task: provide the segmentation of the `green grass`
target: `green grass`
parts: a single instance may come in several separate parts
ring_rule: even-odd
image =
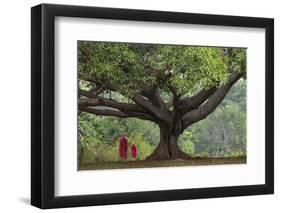
[[[246,157],[230,157],[226,158],[193,158],[189,160],[176,160],[154,161],[137,161],[115,162],[110,162],[88,163],[80,164],[80,165],[78,170],[93,170],[112,169],[116,169],[137,168],[162,167],[181,166],[189,166],[210,165],[232,164],[245,164],[246,162]]]

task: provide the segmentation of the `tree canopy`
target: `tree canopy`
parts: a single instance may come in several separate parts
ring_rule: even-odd
[[[246,76],[246,49],[240,48],[201,47],[177,45],[146,44],[115,43],[78,41],[79,110],[97,115],[112,116],[123,118],[135,117],[140,119],[149,120],[159,125],[160,129],[160,144],[156,149],[152,159],[173,158],[184,158],[177,145],[177,139],[184,130],[191,125],[205,118],[214,111],[234,84],[241,78]]]
[[[108,83],[107,87],[114,89],[123,94],[130,96],[136,93],[140,93],[147,88],[157,85],[162,90],[166,92],[171,92],[171,86],[179,96],[190,95],[202,88],[208,88],[220,85],[227,82],[230,72],[229,68],[232,66],[240,73],[245,72],[245,68],[246,64],[245,49],[222,48],[206,47],[198,47],[167,45],[135,44],[117,43],[79,42],[79,79],[84,80],[91,80],[95,79],[96,84],[101,84]],[[167,75],[164,74],[171,70],[173,74],[167,80]]]

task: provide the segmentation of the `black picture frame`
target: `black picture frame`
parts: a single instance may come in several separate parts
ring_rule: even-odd
[[[119,9],[96,7],[57,5],[49,4],[42,4],[31,8],[31,125],[31,204],[37,207],[45,209],[50,208],[70,207],[113,204],[147,202],[177,200],[187,199],[210,198],[267,194],[274,194],[274,20],[269,18],[244,17],[186,13],[155,11],[123,9]],[[54,59],[54,18],[59,16],[68,17],[92,18],[141,21],[172,23],[246,27],[255,28],[264,28],[266,33],[265,62],[266,108],[265,129],[266,133],[265,140],[265,184],[257,185],[231,186],[207,188],[154,191],[102,194],[63,196],[55,197],[54,192],[55,187],[54,154],[55,110]]]

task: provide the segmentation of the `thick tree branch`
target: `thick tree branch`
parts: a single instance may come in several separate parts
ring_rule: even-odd
[[[163,121],[167,122],[171,122],[171,117],[168,112],[163,111],[160,107],[158,107],[151,103],[151,99],[150,101],[148,97],[148,100],[143,97],[139,94],[134,94],[131,98],[135,103],[149,112],[150,112],[151,116],[155,117]],[[107,83],[106,85],[105,83],[105,88],[114,91],[119,91],[118,86],[114,86]],[[146,88],[146,91],[152,90],[154,88]]]
[[[182,114],[184,114],[188,112],[197,108],[207,100],[217,89],[216,87],[212,87],[208,89],[203,89],[200,91],[195,95],[191,97],[187,97],[181,100],[180,103],[179,109],[180,109]]]
[[[173,96],[172,100],[172,104],[174,111],[174,113],[179,113],[179,104],[180,98],[178,94],[177,93],[176,88],[169,84],[168,83],[168,88],[169,88]]]
[[[87,97],[92,98],[96,97],[104,91],[104,88],[100,87],[99,88],[95,88],[95,89],[89,91],[85,90],[79,89],[79,95]]]
[[[144,111],[148,111],[151,117],[152,116],[165,122],[171,122],[171,117],[169,114],[168,110],[165,109],[165,104],[161,96],[160,95],[159,91],[156,86],[155,88],[144,88],[143,93],[145,94],[143,94],[147,99],[143,98],[142,95],[138,94],[133,95],[131,98],[138,106],[144,109]],[[119,88],[118,85],[112,85],[107,81],[103,81],[103,88],[118,92],[122,93]],[[158,79],[164,80],[162,79],[167,77],[166,76],[160,72],[151,68],[152,67],[145,67],[149,69],[152,73],[153,72],[158,75]],[[92,97],[95,95],[91,95],[91,94],[84,91],[81,91],[81,95],[82,94],[87,97]],[[116,108],[120,110],[124,110],[123,108],[119,108],[124,106],[117,107],[116,103],[115,102],[113,108]],[[86,79],[87,81],[91,81],[91,79]],[[112,101],[110,105],[114,103]]]
[[[194,110],[191,111],[184,116],[182,120],[183,124],[182,131],[192,124],[201,120],[205,118],[216,109],[216,108],[221,102],[224,98],[234,83],[240,79],[243,75],[237,72],[232,72],[229,78],[229,82],[221,86],[208,98],[207,102],[206,102],[198,108]]]
[[[79,106],[105,106],[109,107],[114,108],[121,111],[126,112],[132,111],[146,113],[147,111],[135,104],[134,104],[119,102],[105,98],[101,97],[97,97],[95,98],[81,98],[79,101]]]
[[[166,101],[165,105],[168,110],[173,106],[173,100],[171,100],[167,102]]]
[[[168,119],[168,115],[170,114],[162,112],[161,109],[155,106],[149,101],[144,98],[140,95],[139,94],[135,94],[131,99],[135,102],[138,107],[138,111],[141,107],[143,109],[142,112],[147,112],[147,115],[148,113],[150,117],[155,117],[164,121],[169,121]],[[119,110],[125,110],[126,107],[132,107],[132,105],[125,105],[124,106],[125,102],[122,106],[117,103],[119,102],[112,102],[102,100],[104,101],[103,104],[107,104],[110,105],[109,107],[117,108]],[[122,92],[120,92],[117,85],[112,85],[107,82],[103,84],[103,88],[108,89],[112,91],[117,91],[121,93],[122,95]],[[92,105],[97,105],[98,107],[98,103],[96,103],[97,100],[91,102]],[[154,122],[156,119],[153,118]],[[98,100],[101,101],[101,100],[102,99]]]
[[[159,108],[157,107],[147,100],[140,95],[139,94],[135,94],[132,98],[135,102],[136,103],[146,109],[158,118],[163,121],[167,122],[171,122],[171,117],[168,112],[163,111]]]
[[[158,89],[155,85],[155,87],[148,90],[143,91],[142,94],[149,99],[150,102],[156,106],[162,109],[163,110],[169,110],[166,107],[165,103],[163,99],[160,94],[159,87]]]
[[[127,118],[134,117],[145,120],[149,120],[155,122],[154,118],[149,115],[143,113],[137,112],[130,112],[126,113],[121,111],[108,109],[97,109],[92,107],[84,106],[79,106],[79,110],[90,113],[97,115],[104,116],[113,116],[123,118]]]
[[[172,129],[175,134],[178,135],[180,134],[182,127],[182,122],[180,122],[182,116],[179,108],[180,98],[175,87],[169,84],[168,87],[172,93],[173,95],[172,103],[173,107],[173,118]]]
[[[103,109],[98,109],[90,107],[84,106],[79,106],[79,109],[82,111],[95,114],[95,115],[108,116],[113,116],[120,117],[124,118],[128,116],[126,113],[119,111],[115,110]]]

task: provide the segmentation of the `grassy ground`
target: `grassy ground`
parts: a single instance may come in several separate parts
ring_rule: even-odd
[[[188,166],[209,165],[230,164],[245,164],[246,162],[246,157],[232,157],[228,158],[195,158],[188,160],[178,160],[156,161],[136,161],[116,162],[112,162],[90,163],[86,163],[82,164],[79,166],[79,170],[90,170],[111,169],[136,168],[162,167],[179,166]]]

